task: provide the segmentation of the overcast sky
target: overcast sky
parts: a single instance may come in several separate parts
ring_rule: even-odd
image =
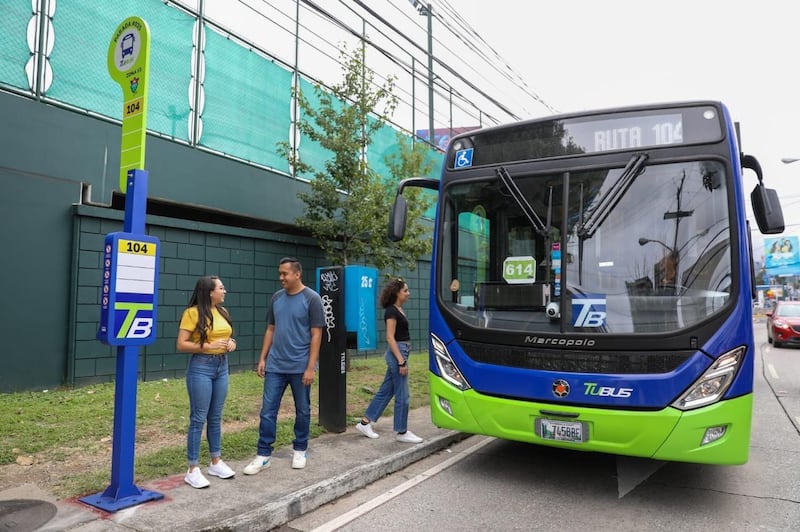
[[[742,150],[760,159],[767,187],[778,189],[789,234],[800,234],[800,162],[789,165],[781,163],[781,157],[800,157],[800,94],[798,90],[800,37],[800,1],[758,0],[671,0],[665,3],[642,0],[422,0],[458,31],[450,31],[441,20],[433,18],[434,55],[511,108],[523,119],[561,112],[670,101],[708,99],[723,101],[741,126]],[[297,0],[206,0],[206,13],[287,61],[294,57],[293,20]],[[419,46],[417,60],[425,59],[426,19],[417,15],[409,0],[371,0],[365,3]],[[502,83],[503,72],[487,67],[463,42],[464,38],[484,49],[489,45],[521,76],[529,90],[548,105],[543,105],[519,92],[513,98],[492,87],[495,80]],[[325,52],[336,58],[334,44],[353,36],[329,23],[320,24],[321,14],[306,4],[302,4],[303,38],[332,47]],[[378,40],[387,27],[373,19],[354,0],[327,0],[314,3],[359,30],[363,14],[375,25],[367,31]],[[319,76],[327,59],[308,46],[301,55]],[[454,17],[461,17],[479,36],[472,35],[454,23]],[[744,177],[747,194],[757,182],[749,170]],[[331,80],[338,80],[339,66],[330,60]],[[757,257],[763,241],[759,232],[754,239]],[[474,126],[476,120],[469,118],[453,126]],[[393,68],[375,63],[378,73]],[[195,6],[199,0],[177,0]]]
[[[543,100],[560,112],[634,104],[693,99],[719,99],[727,105],[735,121],[741,122],[742,150],[759,158],[767,186],[777,189],[782,201],[788,234],[800,234],[800,161],[791,165],[781,164],[781,157],[800,157],[800,92],[798,86],[800,63],[800,2],[697,0],[673,0],[666,2],[627,0],[518,1],[514,0],[450,0],[464,18],[513,67]],[[751,171],[744,176],[748,194],[757,181]]]

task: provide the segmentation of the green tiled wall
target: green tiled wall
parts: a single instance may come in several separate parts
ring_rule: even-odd
[[[233,317],[238,348],[229,358],[232,372],[253,370],[262,342],[269,296],[281,287],[277,275],[277,266],[281,257],[291,255],[298,257],[304,268],[304,283],[314,288],[316,268],[327,264],[314,240],[273,233],[190,222],[160,217],[148,217],[147,233],[160,239],[159,285],[157,323],[157,341],[139,350],[140,379],[183,378],[188,356],[175,352],[175,343],[180,317],[193,291],[198,276],[205,275],[220,275],[228,291],[225,304]],[[102,268],[100,254],[106,233],[122,230],[122,213],[97,207],[75,206],[78,272],[73,314],[74,339],[68,381],[79,386],[95,382],[114,381],[116,348],[103,345],[95,337],[99,321]],[[407,305],[412,328],[412,341],[421,350],[427,346],[427,318],[428,272],[424,263],[421,270],[399,273],[407,278],[415,296]],[[365,356],[381,353],[385,347],[382,314],[376,303],[379,329],[379,350],[373,353],[358,353],[353,356]]]

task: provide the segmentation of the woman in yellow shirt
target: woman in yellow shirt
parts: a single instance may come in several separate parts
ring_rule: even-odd
[[[228,390],[229,374],[227,353],[236,350],[236,341],[232,338],[233,326],[229,313],[222,305],[226,294],[225,286],[217,276],[206,276],[199,278],[188,305],[181,318],[176,345],[177,351],[192,354],[186,372],[186,382],[190,405],[190,422],[187,437],[187,450],[188,470],[184,481],[195,488],[204,488],[210,484],[199,468],[199,456],[203,427],[207,423],[207,436],[211,460],[207,473],[222,478],[232,478],[236,473],[221,460],[221,435],[222,411]]]

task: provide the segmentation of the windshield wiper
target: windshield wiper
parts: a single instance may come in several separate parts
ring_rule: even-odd
[[[644,170],[644,164],[650,156],[646,153],[636,153],[631,158],[625,167],[622,173],[617,180],[612,186],[601,198],[597,206],[591,213],[587,219],[583,221],[576,232],[580,239],[587,239],[593,236],[627,191],[633,182]]]
[[[550,232],[546,226],[522,193],[505,167],[501,167],[496,170],[498,178],[518,205],[538,235],[549,238]]]

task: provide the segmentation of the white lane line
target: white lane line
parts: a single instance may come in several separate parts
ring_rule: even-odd
[[[774,379],[779,379],[778,373],[773,364],[767,364],[767,368],[769,372]]]
[[[453,457],[433,467],[411,479],[362,505],[312,530],[312,532],[332,532],[374,509],[451,466],[474,453],[489,443],[496,440],[488,437],[487,438]]]

